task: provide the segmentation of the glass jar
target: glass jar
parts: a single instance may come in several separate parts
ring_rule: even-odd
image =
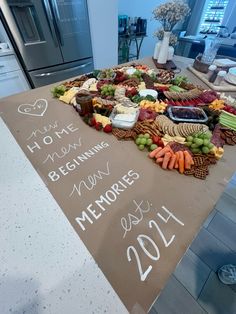
[[[214,83],[214,85],[221,85],[222,81],[223,81],[225,76],[226,76],[227,72],[225,71],[219,71]]]
[[[220,41],[219,38],[206,38],[205,41],[205,49],[201,59],[202,62],[206,64],[212,64],[215,58],[220,45]]]
[[[209,81],[209,79],[210,79],[214,72],[217,68],[217,66],[215,65],[210,65],[208,69],[207,77]]]
[[[76,94],[76,100],[77,106],[76,104],[76,109],[81,116],[85,116],[87,114],[91,114],[94,112],[93,107],[92,101],[92,97],[90,93],[85,91],[81,91]]]

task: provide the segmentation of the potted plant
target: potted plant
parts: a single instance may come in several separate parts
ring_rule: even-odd
[[[162,41],[159,52],[158,59],[158,63],[163,64],[167,62],[169,50],[170,36],[173,29],[175,25],[179,22],[184,20],[184,18],[190,14],[190,9],[188,5],[185,1],[181,0],[172,0],[160,5],[156,8],[153,11],[153,15],[155,20],[159,21],[162,25],[163,30],[164,32]]]

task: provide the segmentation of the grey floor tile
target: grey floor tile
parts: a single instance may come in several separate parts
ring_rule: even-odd
[[[212,270],[217,271],[218,268],[225,264],[236,264],[236,253],[231,250],[225,245],[217,238],[211,233],[204,228],[202,228],[198,235],[194,240],[190,248],[196,255],[200,257],[201,260],[209,266]]]
[[[155,310],[153,306],[150,311],[149,310],[148,314],[157,314],[156,310]]]
[[[205,221],[203,225],[206,229],[207,228],[209,224],[212,220],[216,214],[217,212],[216,208],[215,210],[214,208],[211,213],[209,215]]]
[[[203,289],[199,297],[198,301],[201,305],[208,313],[217,314],[236,314],[236,296],[235,292],[226,285],[222,284],[219,280],[216,274],[212,272]]]
[[[232,285],[229,285],[229,286],[236,294],[236,284]]]
[[[236,223],[236,201],[229,195],[224,192],[221,196],[216,205],[215,208],[223,214],[234,222]]]
[[[155,310],[159,314],[190,314],[188,313],[195,314],[201,314],[206,313],[196,301],[188,292],[177,279],[172,276],[171,275],[170,279],[159,297],[154,305]]]
[[[197,299],[205,283],[208,278],[211,271],[211,269],[194,253],[189,249],[177,267],[174,273],[174,276],[179,280],[195,299]]]
[[[227,184],[227,185],[224,191],[225,193],[229,195],[236,201],[236,181],[232,180]]]
[[[236,223],[235,223],[230,219],[218,212],[214,217],[206,229],[214,235],[232,250],[236,252]]]
[[[236,171],[231,178],[230,181],[231,182],[236,185]]]

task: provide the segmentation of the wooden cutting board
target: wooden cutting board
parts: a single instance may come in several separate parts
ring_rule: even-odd
[[[218,92],[236,92],[236,85],[229,84],[229,83],[224,80],[219,87],[209,82],[207,78],[207,74],[200,72],[193,68],[194,67],[190,65],[186,68],[195,75],[207,85],[213,90],[217,91]]]

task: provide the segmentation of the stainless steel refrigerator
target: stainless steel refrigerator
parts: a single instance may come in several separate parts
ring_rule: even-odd
[[[89,20],[86,0],[1,0],[1,8],[6,22],[23,62],[23,67],[28,74],[34,86],[38,87],[59,81],[88,72],[93,71],[93,62]]]

